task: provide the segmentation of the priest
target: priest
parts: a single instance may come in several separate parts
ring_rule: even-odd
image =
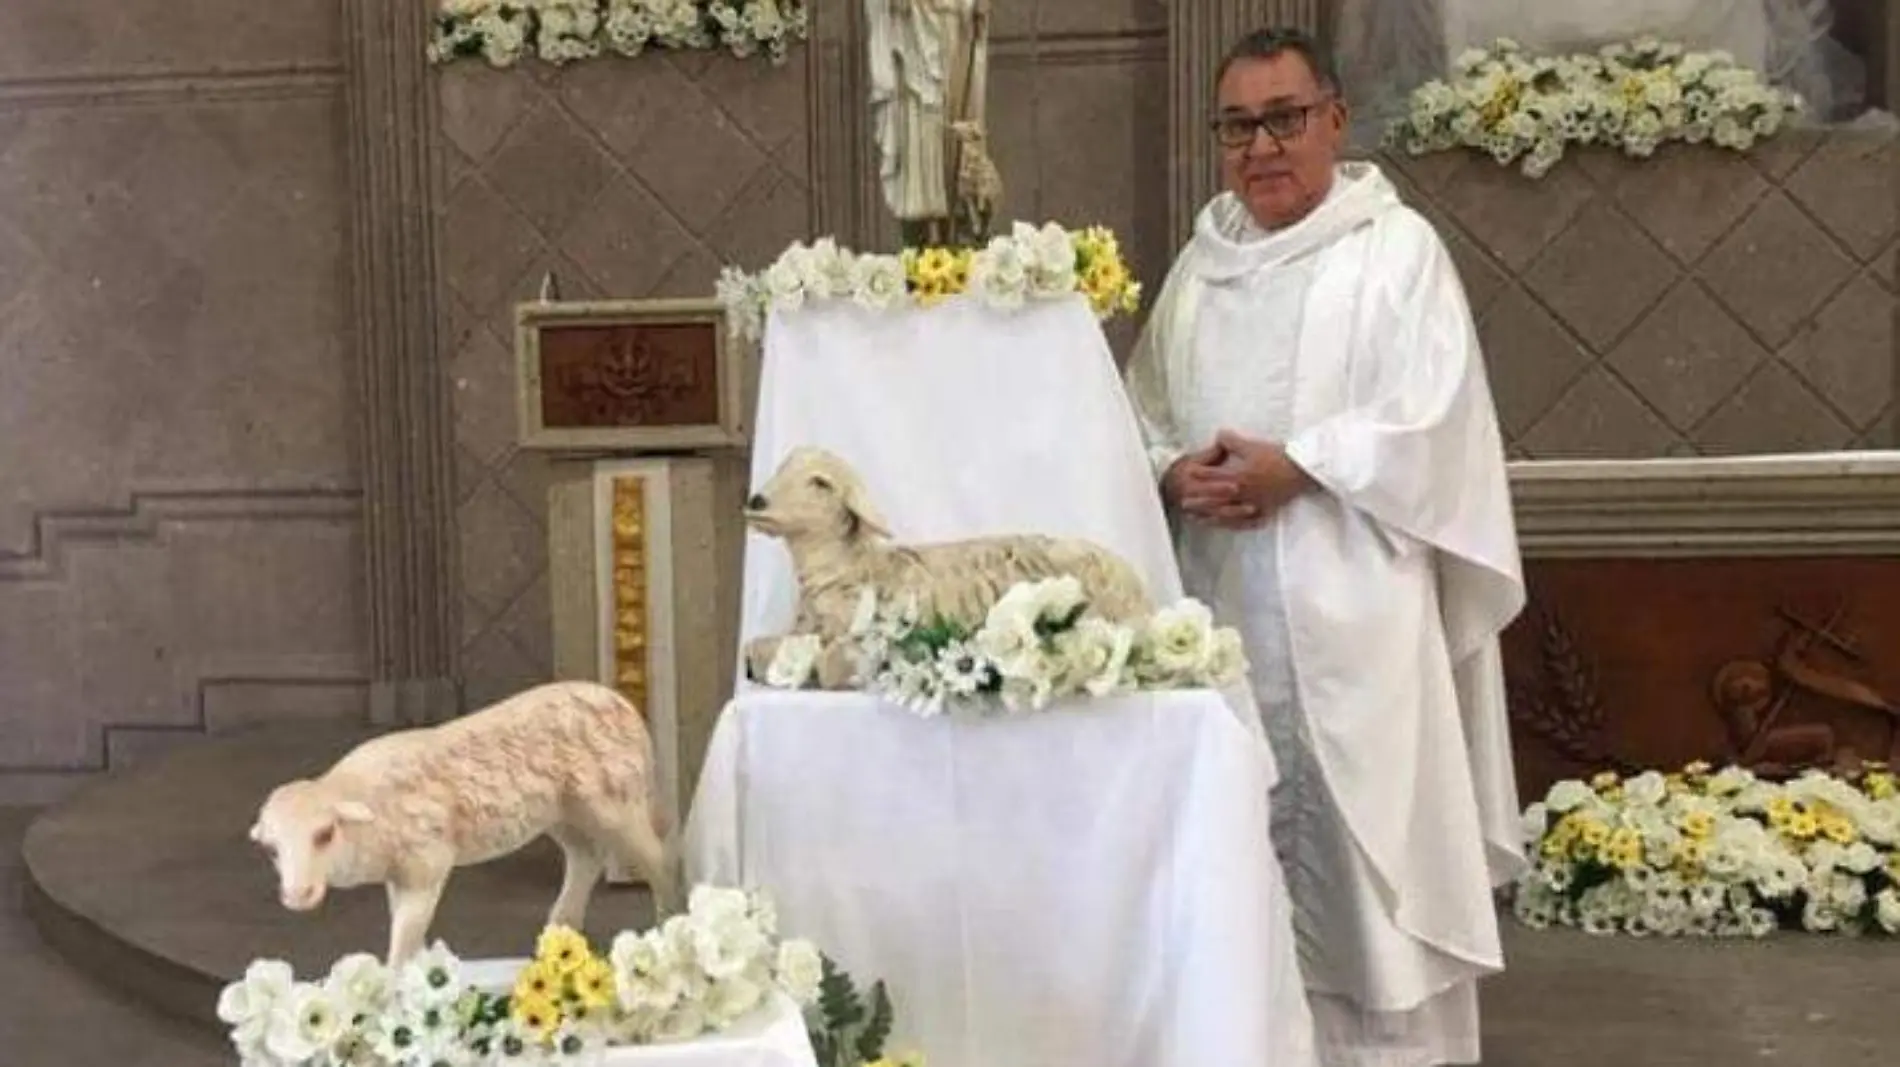
[[[1524,593],[1499,429],[1469,308],[1454,266],[1431,224],[1406,206],[1375,164],[1338,161],[1349,118],[1329,56],[1299,32],[1263,30],[1240,41],[1220,68],[1212,128],[1228,188],[1199,213],[1192,240],[1167,277],[1127,375],[1176,536],[1185,585],[1245,635],[1256,697],[1283,779],[1274,796],[1274,836],[1294,902],[1299,955],[1325,1067],[1418,1067],[1479,1062],[1477,980],[1504,967],[1493,893],[1524,865],[1504,706],[1498,634],[1523,607]]]

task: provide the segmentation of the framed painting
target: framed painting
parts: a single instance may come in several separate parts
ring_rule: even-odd
[[[743,448],[747,439],[743,356],[738,346],[729,343],[725,309],[716,299],[673,299],[575,302],[533,301],[517,306],[518,405],[521,446],[534,449],[587,452],[673,452]]]

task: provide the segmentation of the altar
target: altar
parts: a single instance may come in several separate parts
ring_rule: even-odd
[[[742,693],[722,716],[702,773],[684,856],[693,880],[769,888],[784,927],[817,939],[848,973],[885,980],[897,1005],[892,1047],[926,1049],[931,1067],[1153,1067],[1223,1063],[1281,1066],[1311,1062],[1287,900],[1268,838],[1269,755],[1219,696],[1193,692],[1147,694],[1007,720],[923,719],[859,694]]]

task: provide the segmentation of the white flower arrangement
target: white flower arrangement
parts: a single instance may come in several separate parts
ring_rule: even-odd
[[[1043,711],[1057,700],[1074,697],[1104,697],[1136,691],[1226,686],[1244,677],[1248,668],[1239,632],[1215,626],[1208,607],[1190,598],[1161,610],[1139,626],[1118,625],[1089,614],[1081,583],[1070,576],[1014,585],[990,610],[983,625],[974,631],[942,619],[920,620],[914,602],[894,606],[867,588],[852,626],[850,644],[858,687],[924,716],[935,716],[953,707],[1016,712]],[[767,672],[766,685],[794,690],[811,684],[824,649],[815,635],[798,635],[782,642]]]
[[[905,306],[927,307],[968,292],[995,308],[1014,309],[1031,302],[1084,296],[1099,319],[1135,310],[1142,291],[1121,254],[1119,242],[1109,230],[1096,226],[1072,232],[1051,221],[1039,227],[1017,221],[1009,234],[994,236],[979,250],[941,247],[911,248],[897,255],[852,252],[828,237],[792,245],[768,268],[756,275],[728,266],[718,279],[717,296],[727,310],[730,331],[736,339],[750,342],[762,337],[767,315],[831,301],[850,301],[877,312]]]
[[[465,978],[461,961],[439,941],[394,971],[369,954],[344,957],[320,982],[297,982],[287,962],[260,959],[222,992],[217,1008],[244,1067],[380,1067],[569,1062],[606,1047],[685,1041],[725,1030],[766,1004],[776,989],[805,1009],[818,1001],[822,981],[836,982],[835,973],[812,943],[777,938],[775,914],[766,899],[742,890],[700,886],[691,893],[688,911],[644,933],[618,934],[604,959],[574,930],[550,926],[539,938],[536,957],[520,970],[509,992],[478,989]]]
[[[804,0],[441,0],[428,57],[436,64],[478,55],[497,68],[513,66],[528,54],[559,65],[608,53],[633,57],[649,49],[724,49],[741,59],[763,54],[776,64],[785,60],[790,44],[807,38],[808,20]]]
[[[1763,937],[1783,927],[1855,935],[1877,932],[1900,936],[1900,795],[1893,773],[1879,768],[1848,779],[1814,771],[1784,783],[1769,782],[1735,766],[1715,772],[1700,762],[1669,776],[1650,771],[1624,780],[1609,772],[1584,781],[1561,780],[1525,812],[1524,833],[1536,864],[1515,885],[1514,912],[1529,926],[1575,925],[1591,933],[1669,936]]]
[[[1650,157],[1664,142],[1706,143],[1742,152],[1780,131],[1804,107],[1799,96],[1764,83],[1758,73],[1740,66],[1728,52],[1685,52],[1681,46],[1649,37],[1605,47],[1597,53],[1556,57],[1528,55],[1516,42],[1502,38],[1489,49],[1471,49],[1459,58],[1452,79],[1428,81],[1410,94],[1409,113],[1389,126],[1386,144],[1415,156],[1459,148],[1480,149],[1505,166],[1518,161],[1523,174],[1536,179],[1549,171],[1572,145],[1603,145],[1637,158]]]

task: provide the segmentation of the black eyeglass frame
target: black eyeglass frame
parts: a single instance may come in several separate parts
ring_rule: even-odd
[[[1236,113],[1216,116],[1209,121],[1209,129],[1223,147],[1231,149],[1245,148],[1253,144],[1262,131],[1278,145],[1301,137],[1305,133],[1313,113],[1331,105],[1337,100],[1336,95],[1329,94],[1309,103],[1277,107],[1260,114]],[[1244,134],[1232,137],[1225,134],[1224,128],[1237,123],[1244,130]]]

